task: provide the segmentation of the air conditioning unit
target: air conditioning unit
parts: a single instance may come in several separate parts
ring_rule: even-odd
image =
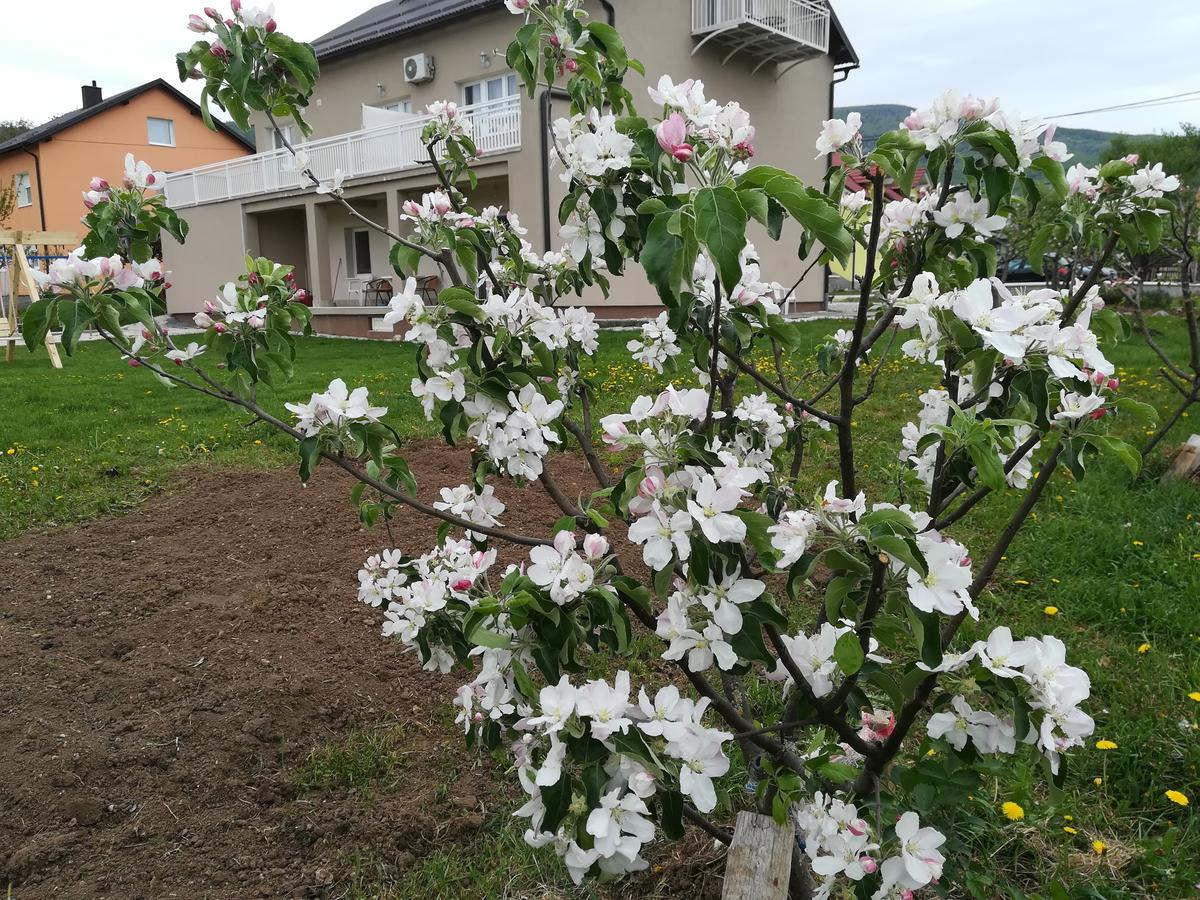
[[[404,71],[405,81],[409,83],[420,83],[427,82],[433,79],[435,74],[435,63],[433,55],[423,53],[408,57],[404,61]]]

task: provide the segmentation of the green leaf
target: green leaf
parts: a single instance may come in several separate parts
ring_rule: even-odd
[[[738,179],[739,188],[758,187],[779,204],[806,229],[840,262],[846,264],[854,247],[854,239],[845,227],[838,207],[820,192],[806,187],[798,178],[778,168],[767,166],[757,166],[748,171]]]
[[[320,460],[320,439],[318,434],[303,439],[299,445],[301,459],[300,466],[300,480],[306,484],[310,481],[313,471]]]
[[[738,199],[738,195],[730,187],[703,188],[697,192],[694,204],[696,238],[703,246],[707,247],[719,273],[727,294],[732,294],[741,279],[740,255],[746,243],[745,235],[747,216]]]
[[[834,653],[834,658],[841,670],[847,675],[853,675],[861,669],[865,658],[858,635],[853,630],[842,635],[835,644]]]
[[[1057,196],[1060,200],[1066,197],[1068,192],[1068,185],[1066,180],[1062,163],[1044,156],[1034,158],[1030,167],[1044,175]]]
[[[1128,443],[1108,435],[1080,434],[1079,436],[1102,452],[1115,457],[1123,463],[1133,475],[1137,475],[1141,468],[1141,457],[1138,451]]]
[[[844,784],[852,781],[858,776],[858,769],[850,764],[839,762],[827,762],[817,767],[817,774],[833,784]]]
[[[439,293],[439,302],[450,309],[467,316],[478,322],[486,321],[487,315],[477,301],[474,294],[466,288],[454,286],[446,288]]]
[[[769,204],[765,193],[757,189],[743,189],[736,192],[738,199],[742,207],[748,215],[765,226],[769,226]]]
[[[660,811],[660,824],[664,833],[669,839],[674,840],[682,838],[685,831],[682,820],[683,810],[683,799],[681,793],[676,790],[666,790],[659,793]]]
[[[59,304],[58,315],[63,329],[61,337],[62,345],[68,356],[73,354],[79,338],[92,319],[91,311],[80,301],[64,301]]]
[[[1005,486],[1005,474],[999,457],[990,443],[975,443],[966,447],[977,472],[978,480],[993,491],[1002,491]]]
[[[1143,423],[1150,424],[1156,424],[1158,420],[1157,410],[1149,404],[1130,397],[1122,397],[1115,400],[1112,405],[1121,413],[1126,413]]]
[[[21,318],[21,326],[22,336],[28,350],[32,352],[41,347],[54,321],[56,308],[59,301],[55,299],[48,298],[36,300],[31,303]]]
[[[918,572],[923,578],[927,573],[927,566],[914,544],[897,535],[879,535],[871,539],[875,546],[889,556],[899,560]]]
[[[684,241],[681,236],[671,233],[671,220],[677,213],[668,211],[656,215],[647,230],[646,237],[640,256],[640,261],[650,281],[664,301],[674,300],[681,278],[678,262],[682,253]]]

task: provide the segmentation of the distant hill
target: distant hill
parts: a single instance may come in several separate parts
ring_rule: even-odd
[[[835,117],[842,118],[851,111],[857,110],[863,117],[862,135],[869,146],[878,135],[898,127],[899,122],[911,112],[913,107],[896,104],[874,104],[859,106],[837,106],[834,111]],[[1082,163],[1093,166],[1099,159],[1099,155],[1108,145],[1115,133],[1089,129],[1059,127],[1056,133],[1056,139],[1065,142],[1074,156],[1067,164]]]

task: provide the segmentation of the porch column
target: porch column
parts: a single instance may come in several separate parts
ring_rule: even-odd
[[[386,202],[386,225],[393,234],[401,234],[401,204],[398,190],[393,187],[388,187],[385,194]],[[404,279],[398,279],[392,267],[389,255],[388,267],[394,287]],[[391,242],[389,238],[389,254]]]
[[[306,236],[306,245],[308,268],[309,288],[313,293],[315,307],[333,306],[333,289],[329,261],[329,245],[327,221],[324,207],[312,199],[306,199],[305,204]]]

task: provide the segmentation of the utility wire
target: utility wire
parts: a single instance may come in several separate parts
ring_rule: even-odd
[[[1048,119],[1057,119],[1095,113],[1137,108],[1153,105],[1158,105],[1165,101],[1190,102],[1200,98],[1200,89],[1186,92],[1122,104],[1118,104],[1055,115],[1047,116]],[[1176,100],[1176,98],[1188,98],[1183,100]]]

